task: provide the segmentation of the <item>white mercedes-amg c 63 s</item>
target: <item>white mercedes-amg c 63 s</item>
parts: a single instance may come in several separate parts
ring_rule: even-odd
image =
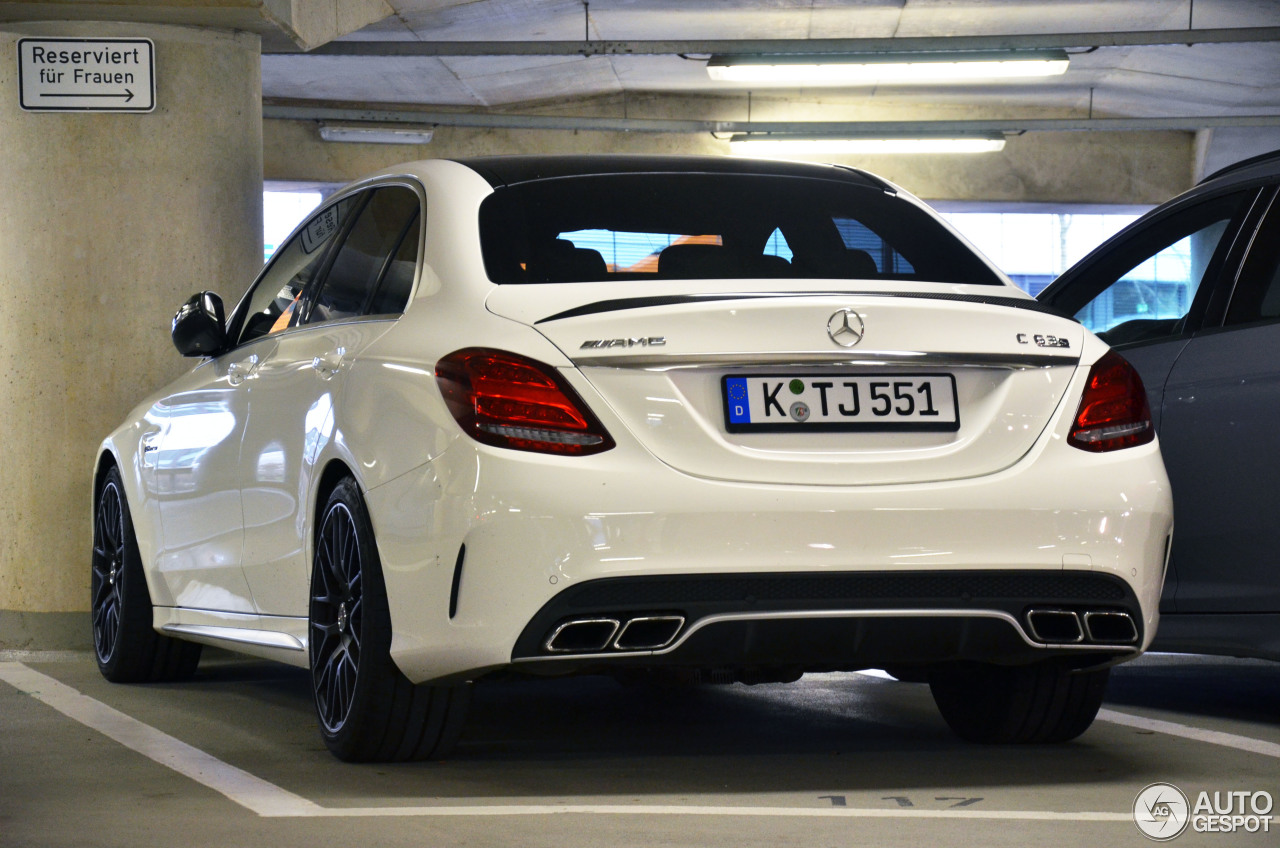
[[[753,682],[794,680],[805,672],[886,668],[900,678],[928,681],[943,716],[960,737],[985,742],[1058,742],[1079,736],[1096,716],[1111,664],[1137,656],[1152,640],[1172,525],[1171,497],[1143,390],[1134,369],[1092,334],[1021,293],[919,201],[875,176],[849,168],[708,158],[510,157],[405,164],[356,183],[331,198],[294,232],[229,316],[214,293],[195,294],[174,317],[173,342],[196,366],[143,403],[102,445],[93,475],[92,617],[97,659],[106,678],[121,682],[189,676],[205,643],[310,668],[322,738],[342,760],[414,760],[442,755],[459,734],[471,682],[499,669],[543,676],[579,673]]]

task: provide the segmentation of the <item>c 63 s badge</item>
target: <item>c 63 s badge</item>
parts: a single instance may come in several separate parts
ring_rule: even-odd
[[[1030,335],[1023,333],[1018,333],[1016,337],[1019,344],[1029,344],[1033,342],[1039,347],[1048,348],[1069,348],[1070,345],[1067,339],[1047,334],[1038,334]]]

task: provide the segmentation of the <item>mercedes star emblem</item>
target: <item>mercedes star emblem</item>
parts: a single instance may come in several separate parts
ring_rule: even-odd
[[[865,325],[863,319],[853,309],[845,308],[833,313],[827,323],[827,331],[830,338],[837,344],[843,347],[853,347],[861,341],[865,332]]]

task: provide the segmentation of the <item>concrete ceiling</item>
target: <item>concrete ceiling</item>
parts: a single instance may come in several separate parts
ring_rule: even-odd
[[[387,0],[395,14],[344,37],[320,52],[350,49],[349,42],[524,42],[535,41],[620,42],[783,39],[904,39],[1001,35],[1016,45],[1020,37],[1080,33],[1280,27],[1280,2],[1269,0],[1003,0],[592,0]],[[907,120],[956,117],[1089,116],[1137,117],[1280,116],[1280,42],[1155,45],[1088,48],[1064,38],[1061,45],[1074,55],[1065,76],[1017,83],[781,91],[754,87],[752,98],[776,120],[809,120],[833,113]],[[721,109],[744,119],[748,86],[712,81],[705,72],[705,55],[500,55],[522,45],[490,46],[494,55],[264,55],[263,94],[269,98],[340,101],[458,109],[515,111],[592,98],[634,99],[652,111],[693,118],[688,108],[706,111],[706,99],[722,100]],[[686,109],[671,99],[666,110],[651,105],[662,98],[693,98]]]
[[[309,49],[392,15],[394,11],[382,0],[212,0],[73,0],[0,0],[0,22],[108,21],[130,23],[150,23],[247,31],[261,36],[264,49],[279,49],[293,46]]]
[[[1280,0],[218,0],[0,0],[0,21],[121,20],[245,29],[261,34],[264,113],[270,179],[345,179],[383,161],[383,152],[353,155],[335,150],[376,145],[320,145],[314,122],[335,119],[438,126],[430,155],[543,151],[728,152],[727,133],[741,132],[971,130],[1023,136],[981,185],[943,186],[925,163],[912,170],[872,157],[873,166],[944,197],[955,195],[1058,200],[1073,193],[1059,171],[1084,150],[1111,154],[1112,168],[1081,196],[1093,203],[1114,196],[1132,197],[1139,164],[1179,143],[1192,153],[1176,154],[1188,179],[1249,155],[1280,147]],[[706,73],[706,59],[714,52],[747,53],[980,49],[993,47],[1059,47],[1071,55],[1069,70],[1060,77],[1000,83],[783,89],[717,82]],[[936,176],[956,173],[944,158]],[[397,160],[420,154],[397,149]]]

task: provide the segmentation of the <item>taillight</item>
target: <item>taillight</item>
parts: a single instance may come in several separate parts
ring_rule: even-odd
[[[567,455],[588,455],[608,450],[615,444],[599,421],[592,415],[576,392],[549,366],[515,354],[491,349],[471,348],[457,351],[442,358],[436,365],[437,381],[451,413],[468,435],[482,443],[511,449]]]
[[[1092,366],[1068,441],[1074,447],[1093,452],[1103,452],[1142,445],[1153,441],[1155,434],[1145,390],[1138,373],[1125,359],[1113,351],[1109,351]]]

